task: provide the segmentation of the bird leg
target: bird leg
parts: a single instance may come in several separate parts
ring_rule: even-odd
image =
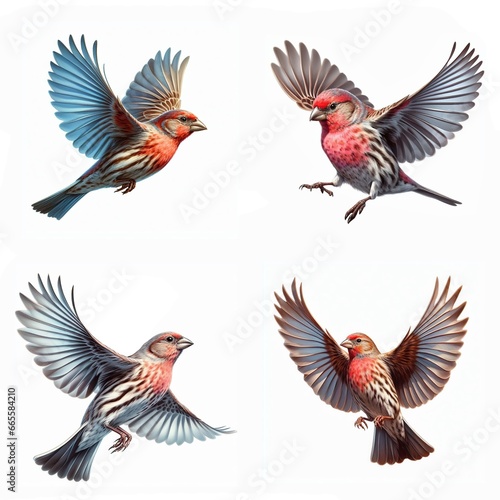
[[[310,190],[311,191],[314,189],[320,189],[321,193],[326,193],[330,196],[333,196],[333,192],[329,189],[325,188],[325,186],[334,186],[338,185],[333,182],[317,182],[313,184],[304,184],[299,187],[299,189],[301,189],[305,188]]]
[[[359,416],[361,417],[358,417],[354,424],[356,428],[365,430],[368,429],[368,424],[367,426],[366,421],[371,421],[374,419],[365,417]]]
[[[377,427],[382,428],[385,420],[392,420],[395,418],[388,416],[380,415],[374,418],[374,425]]]
[[[120,436],[108,450],[113,450],[112,453],[118,451],[122,451],[126,449],[130,443],[132,438],[131,434],[128,433],[119,427],[114,427],[110,425],[105,426],[110,430],[116,433]]]
[[[121,184],[119,188],[114,191],[117,192],[122,192],[122,194],[126,194],[134,190],[134,189],[136,185],[136,181],[132,179],[117,178],[117,182]]]
[[[349,223],[356,218],[357,215],[362,213],[368,200],[372,199],[370,196],[368,197],[363,199],[358,202],[346,212],[345,217],[345,221],[346,219],[348,224]]]

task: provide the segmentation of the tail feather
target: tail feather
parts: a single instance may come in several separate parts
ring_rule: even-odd
[[[61,219],[86,193],[76,194],[68,193],[68,190],[73,186],[71,186],[37,202],[32,205],[33,209],[39,212],[46,214],[50,217],[53,217],[57,219]]]
[[[391,438],[387,432],[382,428],[375,428],[375,432],[374,437],[371,455],[371,461],[381,465],[388,464],[400,463],[406,459],[415,461],[427,456],[434,451],[434,448],[425,441],[417,434],[416,434],[406,422],[404,422],[405,436],[404,441],[397,441]]]
[[[438,200],[449,205],[456,206],[461,204],[461,202],[441,194],[435,191],[429,189],[418,184],[417,185],[415,192],[422,195],[433,198]]]
[[[61,478],[78,481],[82,480],[88,480],[90,475],[90,471],[94,457],[101,441],[100,440],[85,449],[79,450],[79,446],[86,424],[83,424],[67,441],[57,448],[42,455],[39,455],[34,458],[35,462],[51,475],[56,474]]]

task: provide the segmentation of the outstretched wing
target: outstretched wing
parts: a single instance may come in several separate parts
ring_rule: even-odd
[[[285,345],[289,351],[300,372],[304,374],[304,379],[321,399],[335,408],[348,412],[355,412],[360,410],[359,405],[354,399],[347,382],[348,368],[348,357],[329,333],[321,328],[307,308],[302,292],[302,286],[298,292],[295,279],[291,285],[292,296],[283,288],[284,299],[275,293],[278,304],[275,306],[280,316],[274,316],[280,327],[279,331],[285,341]]]
[[[153,119],[170,110],[180,108],[180,99],[183,75],[190,57],[185,57],[179,65],[181,51],[177,52],[171,61],[171,49],[169,48],[162,57],[160,52],[143,67],[142,71],[138,72],[134,80],[131,84],[123,100],[124,105],[139,121],[147,121]]]
[[[38,291],[30,282],[29,287],[34,299],[29,298],[22,294],[20,296],[27,310],[15,312],[18,318],[25,328],[18,329],[19,334],[27,341],[27,349],[35,355],[34,361],[43,368],[43,372],[62,391],[72,396],[85,398],[105,382],[107,377],[118,372],[130,370],[137,362],[119,354],[102,344],[90,334],[80,320],[75,308],[73,290],[72,294],[72,306],[68,302],[63,291],[60,278],[58,280],[56,293],[48,277],[46,287],[38,275]]]
[[[432,399],[441,391],[447,382],[460,354],[460,349],[463,344],[462,339],[466,332],[464,328],[469,318],[459,319],[466,304],[465,302],[455,308],[455,303],[461,290],[457,289],[452,296],[448,298],[450,279],[448,279],[441,295],[438,299],[439,283],[437,278],[434,291],[429,304],[421,319],[413,331],[408,333],[398,347],[382,356],[388,365],[402,406],[413,408],[421,405]]]
[[[131,431],[150,440],[154,440],[159,443],[164,442],[169,445],[174,444],[180,445],[186,442],[191,443],[195,439],[203,441],[207,438],[213,439],[221,434],[227,434],[235,432],[226,427],[212,427],[201,420],[180,403],[177,400],[170,389],[160,401],[143,413],[128,422],[128,425]]]
[[[52,104],[57,111],[56,115],[62,122],[59,127],[66,132],[66,136],[80,152],[91,158],[100,158],[110,149],[116,146],[118,142],[142,130],[141,125],[125,109],[120,101],[113,93],[104,75],[99,68],[97,53],[97,41],[93,45],[93,56],[89,55],[83,35],[81,39],[81,53],[77,47],[71,35],[69,41],[69,49],[60,41],[58,42],[59,52],[54,52],[54,58],[55,62],[51,62],[51,70],[48,81],[52,90],[48,92],[53,99]]]
[[[305,110],[312,110],[314,99],[325,90],[333,88],[338,88],[348,91],[359,99],[365,104],[372,107],[372,105],[360,89],[341,72],[336,65],[332,65],[327,58],[322,61],[317,51],[313,49],[310,53],[303,43],[299,43],[299,52],[289,41],[285,41],[286,53],[277,47],[273,48],[279,64],[272,63],[271,66],[280,85],[287,95],[296,102],[299,107]]]
[[[465,111],[472,108],[480,86],[479,79],[483,76],[483,71],[477,72],[483,62],[477,62],[478,56],[473,57],[474,49],[469,50],[469,43],[454,60],[450,62],[456,47],[455,43],[448,61],[437,75],[426,85],[414,94],[404,98],[392,105],[374,112],[370,117],[375,128],[379,129],[387,145],[394,154],[399,162],[412,162],[433,155],[436,150],[446,145],[462,127],[459,123],[469,118]]]

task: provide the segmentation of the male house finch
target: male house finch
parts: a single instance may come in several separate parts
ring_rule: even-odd
[[[19,329],[19,333],[28,342],[27,349],[36,355],[35,362],[43,367],[43,372],[59,389],[72,396],[86,399],[93,391],[97,394],[85,412],[81,425],[71,437],[57,448],[34,458],[35,462],[50,473],[76,481],[88,479],[95,454],[103,438],[112,430],[120,436],[110,448],[113,452],[125,450],[131,441],[131,435],[120,426],[126,424],[132,432],[151,440],[180,445],[185,442],[191,443],[194,438],[202,440],[233,432],[225,427],[214,428],[203,422],[179,402],[170,390],[173,365],[183,350],[192,345],[191,341],[177,333],[169,332],[156,335],[148,341],[135,353],[130,356],[124,356],[110,349],[93,337],[81,322],[75,309],[73,289],[70,306],[65,296],[59,279],[56,293],[49,277],[45,286],[39,276],[38,280],[39,290],[29,284],[34,301],[22,294],[21,298],[27,310],[15,313],[25,328]]]
[[[469,50],[469,45],[451,62],[456,43],[447,62],[431,81],[415,93],[379,110],[374,109],[366,96],[334,65],[327,59],[322,61],[316,49],[311,52],[301,43],[298,51],[290,42],[285,41],[286,54],[278,48],[273,48],[280,65],[272,64],[272,68],[282,88],[302,109],[311,110],[310,120],[319,121],[322,127],[322,147],[335,168],[337,176],[330,182],[319,182],[311,185],[303,184],[300,188],[317,189],[333,197],[333,192],[324,186],[339,186],[344,182],[369,195],[347,211],[345,218],[349,224],[362,211],[367,201],[385,194],[413,191],[451,205],[456,205],[460,202],[424,187],[412,179],[400,168],[399,163],[421,160],[446,144],[462,126],[458,123],[468,119],[466,111],[473,107],[483,72],[477,72],[482,62],[477,62],[478,56],[472,57],[475,49]]]
[[[307,307],[302,292],[302,286],[298,292],[295,280],[292,284],[291,295],[283,288],[284,299],[276,293],[279,330],[285,341],[285,345],[306,381],[321,399],[335,408],[348,412],[364,411],[367,417],[359,417],[354,424],[359,428],[368,428],[366,421],[374,421],[375,431],[370,459],[380,464],[401,462],[406,459],[417,460],[430,454],[434,449],[414,432],[404,420],[400,410],[400,406],[413,408],[421,405],[433,398],[443,389],[458,358],[468,318],[459,319],[466,303],[453,307],[461,288],[448,298],[450,279],[438,299],[439,284],[437,279],[431,300],[421,319],[412,332],[408,332],[398,347],[387,353],[380,353],[373,341],[367,335],[360,333],[351,334],[339,345],[316,321]],[[348,355],[339,347],[348,349]]]
[[[171,49],[167,50],[162,58],[160,51],[144,66],[130,86],[123,101],[116,97],[99,67],[97,56],[97,41],[93,46],[93,57],[88,53],[84,37],[81,38],[81,54],[70,35],[69,48],[59,41],[59,53],[55,52],[49,82],[51,89],[52,105],[57,109],[56,115],[62,122],[60,126],[68,138],[80,152],[98,161],[71,185],[49,197],[33,204],[35,210],[60,219],[84,196],[92,190],[108,187],[118,188],[116,192],[129,193],[135,188],[136,183],[158,172],[171,160],[181,142],[194,132],[207,129],[193,113],[180,109],[180,95],[183,75],[189,58],[184,58],[179,65],[180,51],[171,59]]]

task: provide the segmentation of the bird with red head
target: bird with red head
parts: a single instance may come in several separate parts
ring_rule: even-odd
[[[97,42],[94,42],[92,57],[87,48],[84,36],[81,37],[81,52],[71,36],[68,47],[59,41],[59,52],[54,52],[49,81],[52,104],[57,111],[56,115],[62,122],[60,127],[66,132],[66,136],[81,153],[98,161],[71,185],[44,199],[33,204],[34,210],[60,220],[80,199],[93,190],[110,187],[125,195],[135,189],[136,183],[147,178],[163,169],[171,160],[182,142],[194,132],[206,130],[206,126],[191,112],[180,109],[180,98],[183,76],[189,57],[180,61],[180,50],[171,58],[171,48],[162,56],[161,51],[143,67],[131,84],[123,101],[116,97],[99,66],[97,55]]]
[[[28,350],[35,355],[34,361],[42,367],[45,375],[62,391],[74,397],[85,398],[95,392],[95,397],[89,405],[76,432],[57,448],[35,457],[35,462],[50,474],[76,481],[89,479],[93,460],[102,441],[110,432],[118,433],[118,438],[111,447],[112,452],[123,451],[129,446],[132,436],[121,427],[126,424],[130,431],[159,443],[174,444],[192,443],[194,439],[203,440],[234,432],[225,427],[213,427],[205,423],[179,402],[170,389],[173,367],[182,352],[194,344],[190,340],[175,332],[160,333],[144,343],[138,351],[129,356],[122,355],[104,345],[91,334],[82,323],[76,311],[73,292],[68,302],[59,279],[55,289],[49,277],[45,285],[39,276],[38,289],[29,284],[33,299],[21,294],[26,310],[18,311],[17,316],[23,326],[18,332],[26,342]]]
[[[367,201],[386,194],[413,192],[436,199],[446,204],[456,206],[460,202],[423,186],[412,179],[401,169],[400,163],[413,162],[434,154],[436,150],[446,145],[462,127],[460,123],[468,118],[466,111],[473,108],[483,71],[479,71],[481,63],[468,44],[454,60],[455,43],[446,64],[432,80],[418,91],[386,107],[376,110],[361,90],[327,59],[322,60],[316,50],[309,51],[302,42],[297,50],[290,42],[285,41],[285,52],[278,48],[274,49],[279,64],[272,64],[272,68],[282,89],[303,109],[312,111],[309,119],[320,122],[322,129],[321,141],[323,149],[335,169],[336,174],[332,181],[300,185],[310,190],[317,189],[333,197],[333,191],[326,186],[338,187],[345,183],[369,195],[358,202],[346,212],[345,218],[349,224],[364,210]]]

